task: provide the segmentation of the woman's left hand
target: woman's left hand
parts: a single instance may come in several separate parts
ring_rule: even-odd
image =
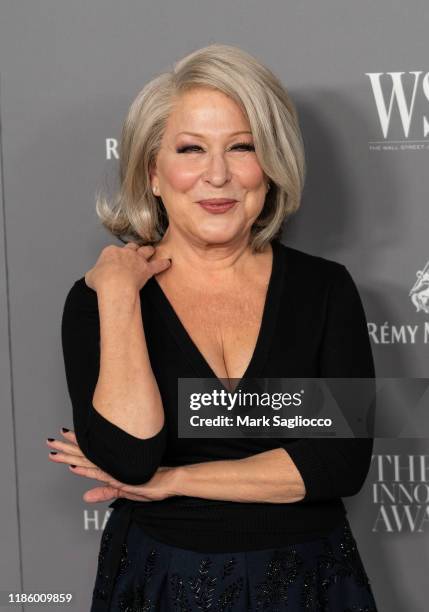
[[[178,494],[174,489],[174,484],[178,468],[172,467],[160,466],[149,481],[141,485],[131,485],[120,482],[88,460],[79,447],[73,430],[66,433],[61,432],[67,442],[57,440],[47,441],[48,446],[55,450],[58,454],[49,454],[49,459],[55,462],[69,464],[71,471],[78,475],[101,481],[105,485],[96,487],[85,492],[83,499],[91,503],[107,501],[121,497],[139,501],[150,501],[161,500]],[[72,469],[71,465],[77,466]]]

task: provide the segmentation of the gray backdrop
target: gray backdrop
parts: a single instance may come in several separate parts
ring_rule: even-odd
[[[88,610],[101,531],[107,516],[107,504],[86,504],[81,496],[94,482],[71,474],[66,466],[49,463],[45,437],[58,437],[61,425],[72,427],[60,342],[60,322],[65,296],[72,283],[93,265],[102,247],[116,241],[99,225],[94,209],[95,188],[114,181],[117,158],[107,153],[109,139],[117,139],[129,104],[147,81],[190,51],[216,41],[238,45],[260,58],[280,76],[297,104],[306,145],[308,176],[301,210],[285,229],[283,243],[345,263],[360,289],[368,319],[379,376],[425,377],[428,371],[429,314],[415,308],[408,293],[428,260],[429,115],[428,6],[426,1],[299,2],[239,0],[195,1],[85,2],[2,0],[0,27],[1,198],[0,241],[3,257],[0,268],[0,385],[1,561],[0,590],[73,592],[73,610]],[[428,596],[428,496],[429,461],[427,439],[377,439],[371,471],[360,495],[346,499],[350,519],[381,611],[423,612]]]

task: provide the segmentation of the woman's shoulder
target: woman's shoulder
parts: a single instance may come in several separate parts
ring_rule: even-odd
[[[98,305],[97,292],[88,286],[85,280],[85,276],[82,276],[73,282],[72,286],[68,289],[65,300],[65,309],[72,310],[94,310],[98,311]]]
[[[85,278],[85,276],[82,276],[75,281],[72,287],[76,291],[84,292],[89,295],[93,295],[96,296],[96,291],[87,285]]]
[[[334,259],[329,258],[311,253],[282,243],[277,241],[278,247],[284,259],[285,267],[286,272],[294,277],[304,279],[308,281],[311,277],[312,281],[317,278],[327,281],[343,276],[348,273],[345,265]]]
[[[73,282],[67,293],[65,301],[65,307],[78,310],[89,310],[98,312],[98,301],[97,292],[86,284],[85,277],[84,275]],[[147,283],[140,292],[140,299],[142,303],[144,302],[145,288],[149,284]]]

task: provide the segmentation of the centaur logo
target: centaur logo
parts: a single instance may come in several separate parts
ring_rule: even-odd
[[[411,322],[398,325],[386,321],[381,324],[374,322],[368,322],[368,330],[370,337],[375,344],[414,344],[418,343],[429,344],[429,321],[419,319]],[[419,317],[423,314],[429,314],[429,259],[423,269],[416,272],[417,279],[407,294],[415,307]]]
[[[416,116],[415,105],[418,92],[424,93],[425,103],[429,101],[429,75],[427,71],[423,76],[423,71],[412,71],[408,73],[403,72],[365,73],[369,78],[372,88],[383,136],[387,139],[392,122],[392,117],[397,116],[397,112],[393,113],[394,104],[396,100],[396,112],[398,110],[404,136],[408,139],[413,118]],[[423,111],[416,119],[415,124],[419,130],[417,136],[426,138],[429,134],[429,122]]]
[[[426,313],[429,313],[429,304],[428,306],[429,298],[429,259],[426,264],[422,270],[418,270],[416,274],[417,278],[416,282],[411,289],[409,293],[410,298],[412,302],[415,306],[417,311],[418,312],[422,310]]]

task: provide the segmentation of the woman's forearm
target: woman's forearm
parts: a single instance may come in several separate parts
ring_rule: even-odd
[[[289,455],[281,447],[238,460],[228,460],[212,461],[177,467],[175,486],[175,494],[213,499],[246,502],[290,503],[300,501],[305,496],[305,486],[300,474]]]
[[[99,289],[97,293],[100,322],[100,371],[93,397],[93,406],[102,416],[128,433],[142,439],[153,437],[162,428],[164,421],[164,412],[158,385],[152,370],[147,348],[143,325],[139,291],[116,284]]]

